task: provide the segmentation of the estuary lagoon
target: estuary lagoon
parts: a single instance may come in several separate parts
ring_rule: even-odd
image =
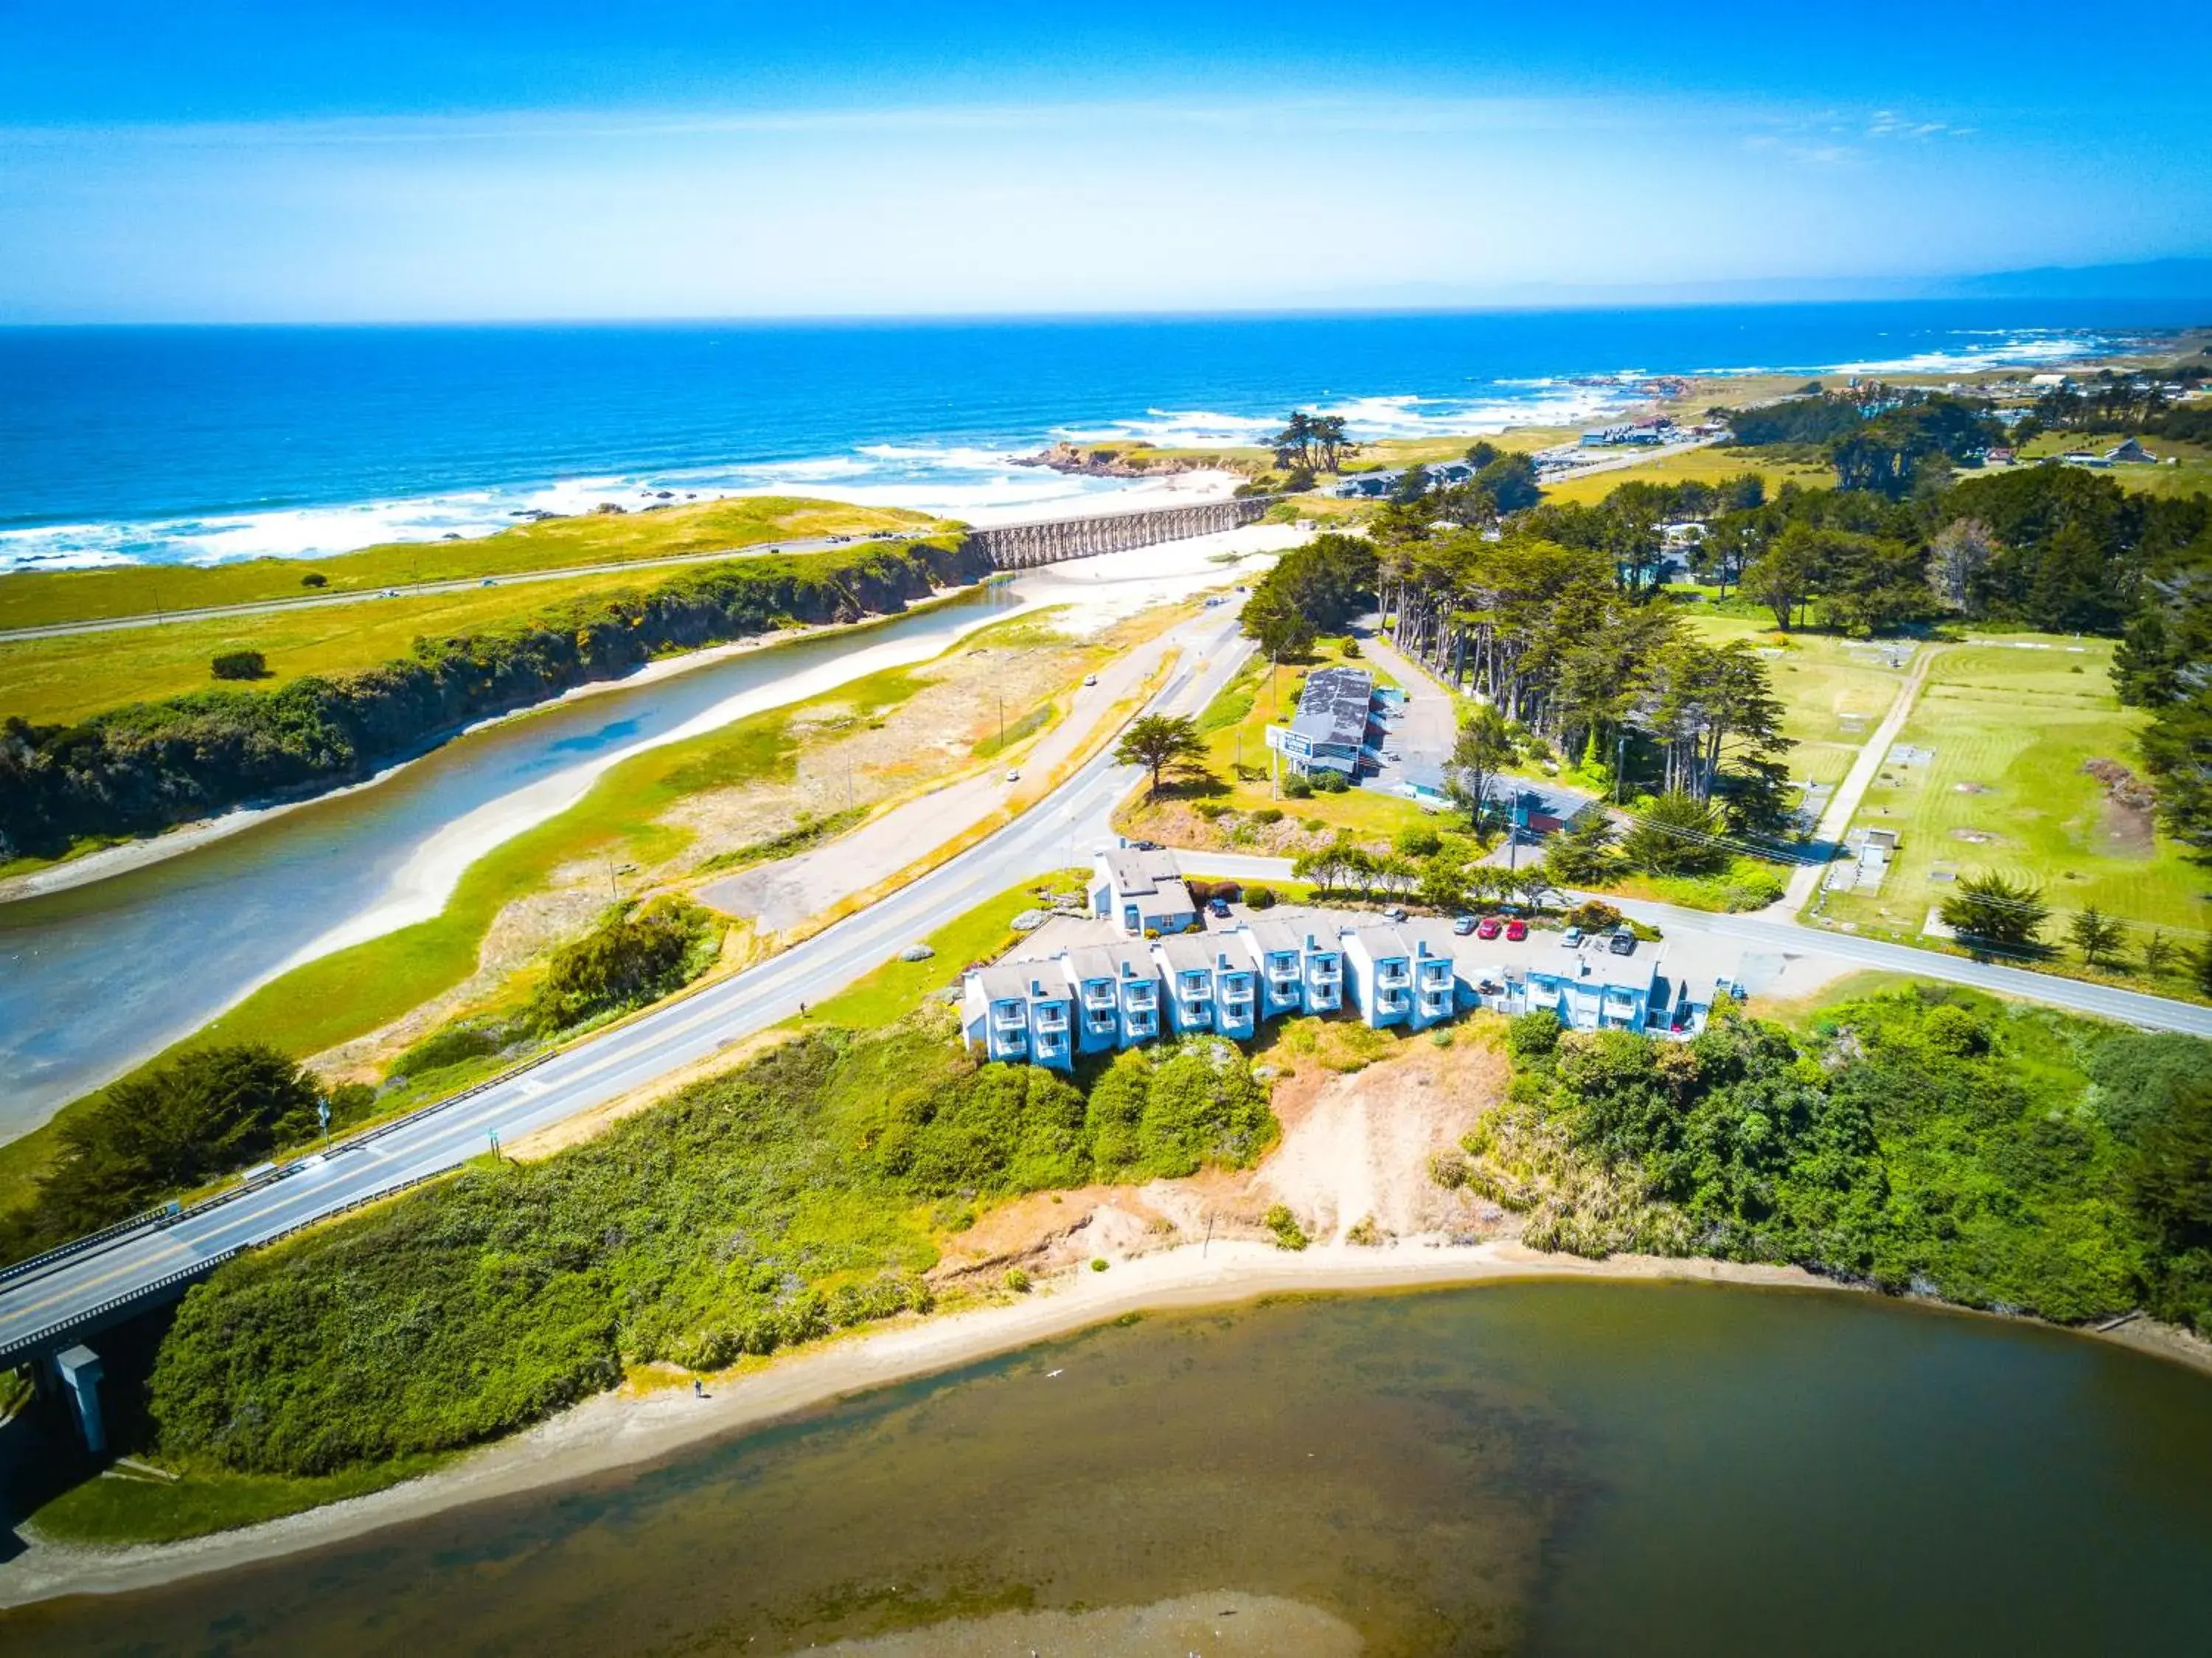
[[[1551,1283],[1382,1296],[1289,1299],[1215,1312],[1151,1315],[845,1401],[780,1426],[698,1446],[661,1463],[440,1515],[319,1551],[137,1594],[37,1605],[0,1618],[0,1639],[16,1649],[249,1654],[783,1652],[831,1646],[859,1653],[1850,1654],[2195,1650],[2212,1612],[2212,1383],[2186,1369],[2065,1333],[1845,1295],[1679,1284]]]

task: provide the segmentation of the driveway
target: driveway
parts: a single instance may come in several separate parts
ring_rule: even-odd
[[[1449,759],[1456,735],[1459,711],[1455,697],[1376,631],[1359,634],[1361,649],[1373,666],[1395,681],[1408,697],[1397,717],[1387,722],[1380,747],[1401,757],[1398,761],[1382,760],[1378,775],[1365,786],[1389,789],[1403,780],[1407,765],[1440,771]]]

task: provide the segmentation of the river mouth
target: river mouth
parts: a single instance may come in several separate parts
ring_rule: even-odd
[[[695,1447],[658,1463],[446,1513],[313,1552],[146,1592],[36,1605],[0,1618],[0,1640],[44,1638],[79,1652],[789,1652],[850,1641],[855,1652],[1836,1653],[2192,1650],[2212,1610],[2212,1391],[2192,1372],[2044,1329],[1932,1313],[1863,1297],[1705,1286],[1547,1283],[1379,1296],[1307,1297],[1127,1321],[839,1403],[773,1428]]]

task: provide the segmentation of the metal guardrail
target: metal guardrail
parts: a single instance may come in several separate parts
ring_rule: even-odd
[[[312,1155],[337,1156],[367,1145],[387,1135],[503,1084],[550,1060],[564,1049],[546,1050],[457,1093],[433,1100],[402,1115],[336,1142],[323,1151],[301,1154],[258,1179],[242,1182],[193,1204],[173,1210],[166,1204],[0,1269],[0,1286],[30,1276],[84,1252],[136,1233],[165,1228],[206,1214],[286,1177]]]
[[[267,1247],[315,1226],[389,1198],[452,1173],[452,1167],[424,1173],[285,1227],[264,1238],[234,1245],[86,1308],[53,1320],[0,1348],[0,1369],[17,1364],[64,1333],[82,1329],[160,1295],[162,1291],[203,1277],[250,1250]]]
[[[167,1204],[141,1213],[0,1269],[0,1285],[39,1271],[121,1236],[173,1216]]]

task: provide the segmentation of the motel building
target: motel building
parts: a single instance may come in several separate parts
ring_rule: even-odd
[[[1614,954],[1605,935],[1568,945],[1560,934],[1538,930],[1523,942],[1456,936],[1443,919],[1379,920],[1370,912],[1290,906],[1201,922],[1194,910],[1182,930],[1147,940],[1128,940],[1110,897],[1092,916],[1058,917],[1023,942],[1023,955],[966,972],[961,1001],[963,1038],[988,1059],[1072,1070],[1076,1055],[1112,1052],[1170,1037],[1205,1034],[1249,1041],[1267,1020],[1306,1015],[1355,1017],[1373,1027],[1425,1031],[1478,1009],[1509,1015],[1545,1010],[1571,1030],[1624,1029],[1684,1040],[1702,1030],[1718,997],[1743,996],[1741,956],[1722,941],[1695,934]],[[1182,884],[1170,854],[1157,854],[1137,878],[1158,889]]]

